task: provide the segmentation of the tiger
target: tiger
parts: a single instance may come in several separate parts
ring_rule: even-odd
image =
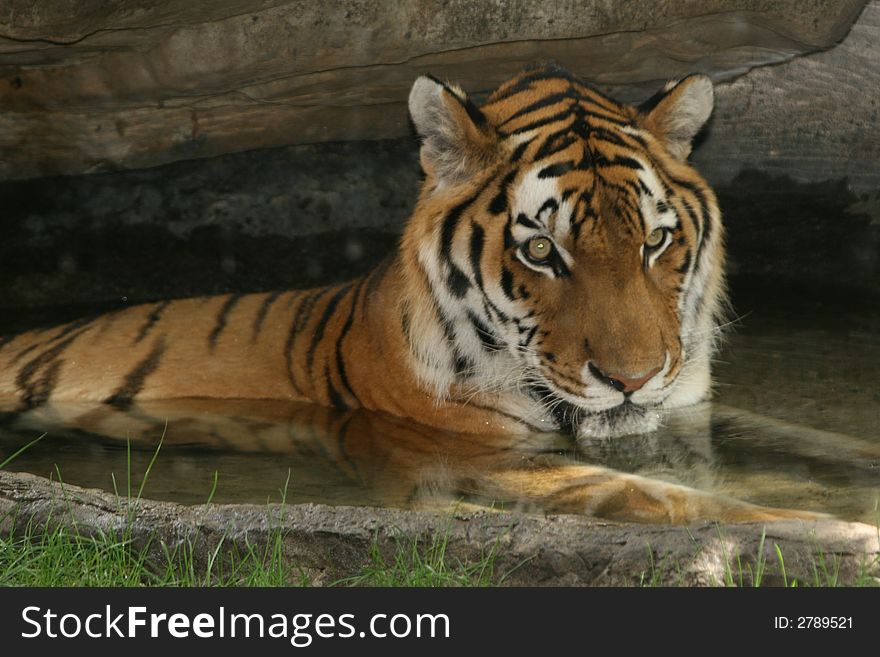
[[[618,103],[557,65],[541,64],[527,68],[493,90],[479,106],[460,87],[427,74],[416,79],[408,97],[409,114],[420,141],[421,190],[395,250],[366,275],[346,283],[316,288],[157,301],[7,338],[0,348],[0,405],[23,413],[56,403],[92,404],[131,414],[144,404],[179,399],[306,402],[345,411],[363,410],[462,435],[523,436],[563,433],[582,441],[655,431],[668,411],[707,399],[711,386],[710,366],[725,302],[723,227],[717,200],[708,184],[687,161],[694,139],[709,118],[714,104],[712,80],[698,73],[667,84],[639,107]],[[687,495],[669,495],[683,502],[657,516],[688,520]]]

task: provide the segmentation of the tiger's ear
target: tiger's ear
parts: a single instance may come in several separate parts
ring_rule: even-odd
[[[690,153],[693,139],[709,118],[713,108],[714,100],[713,86],[709,77],[701,74],[693,74],[677,82],[671,82],[639,107],[639,123],[663,141],[671,153],[680,160],[685,160]]]
[[[453,186],[464,182],[493,162],[497,155],[498,141],[495,131],[481,111],[469,100],[464,92],[457,87],[445,84],[430,76],[421,76],[415,81],[409,96],[409,111],[416,130],[422,139],[421,156],[422,167],[429,178],[434,177],[438,187]]]

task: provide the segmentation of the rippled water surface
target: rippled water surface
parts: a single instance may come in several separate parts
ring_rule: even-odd
[[[597,464],[715,491],[763,504],[823,511],[845,518],[877,523],[880,492],[880,317],[874,312],[787,311],[778,309],[751,313],[742,319],[724,346],[715,370],[716,388],[714,402],[678,412],[657,433],[579,445],[563,436],[542,436],[533,440],[489,439],[452,435],[365,413],[341,413],[309,406],[261,402],[176,401],[140,407],[127,414],[71,405],[50,407],[26,416],[0,415],[0,462],[19,447],[45,432],[44,438],[15,459],[8,469],[30,472],[82,486],[127,492],[129,467],[135,492],[164,432],[165,439],[144,489],[144,496],[193,504],[207,500],[217,479],[214,501],[264,503],[285,498],[289,502],[418,507],[467,501],[498,506],[514,505],[516,500],[490,499],[475,484],[482,469],[493,464],[547,456]],[[131,437],[130,455],[124,437]]]

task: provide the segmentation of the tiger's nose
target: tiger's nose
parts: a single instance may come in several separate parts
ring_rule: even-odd
[[[623,393],[627,396],[640,389],[652,378],[661,371],[662,367],[657,367],[642,376],[630,377],[621,374],[611,373],[606,373],[590,362],[589,365],[589,370],[593,375],[604,383]]]

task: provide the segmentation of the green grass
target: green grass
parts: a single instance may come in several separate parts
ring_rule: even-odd
[[[187,586],[308,586],[312,583],[303,572],[289,565],[283,556],[284,535],[281,529],[272,531],[264,545],[248,544],[242,549],[223,538],[206,555],[191,539],[172,549],[164,542],[137,546],[127,537],[104,533],[86,535],[69,526],[50,523],[42,528],[29,524],[20,531],[13,530],[0,538],[0,586],[58,587],[63,586],[157,586],[164,587]],[[495,550],[473,563],[464,563],[446,555],[447,537],[441,534],[427,548],[416,542],[398,541],[388,562],[382,555],[376,540],[370,548],[370,564],[355,575],[333,582],[334,586],[404,586],[435,587],[487,586],[501,583],[501,578],[494,577]]]
[[[21,447],[0,463],[0,469],[2,469],[12,462],[21,454],[44,438],[48,434],[44,433],[28,443]]]
[[[429,544],[424,545],[416,541],[397,541],[394,553],[390,559],[383,558],[377,542],[373,542],[370,552],[371,563],[359,574],[340,580],[337,584],[349,586],[406,587],[459,587],[500,585],[509,573],[495,577],[495,567],[497,544],[473,562],[464,562],[447,555],[448,533],[434,534]]]
[[[287,570],[272,542],[265,548],[248,547],[244,552],[218,558],[219,548],[209,555],[207,565],[197,567],[192,543],[186,543],[172,550],[163,545],[163,559],[158,562],[149,558],[149,546],[137,547],[123,538],[107,534],[87,536],[63,526],[39,531],[30,524],[23,532],[10,534],[0,539],[0,586],[113,586],[278,586],[299,583]]]
[[[246,543],[241,547],[223,538],[207,553],[195,542],[187,540],[173,548],[160,543],[137,545],[123,534],[101,533],[86,535],[67,525],[49,523],[45,527],[27,526],[0,537],[0,586],[126,586],[130,587],[221,586],[308,586],[313,584],[304,572],[288,564],[283,554],[284,536],[282,529],[273,530],[264,544]],[[494,546],[475,561],[464,562],[447,554],[448,534],[438,533],[427,543],[399,539],[390,554],[384,557],[376,539],[369,549],[369,563],[355,574],[334,582],[332,586],[451,587],[501,585],[510,573],[498,574],[496,563],[497,550]],[[752,558],[723,556],[723,576],[712,583],[717,586],[740,587],[759,587],[769,583],[789,587],[840,587],[840,559],[817,550],[813,555],[812,576],[799,580],[790,576],[782,550],[774,542],[769,558],[764,555],[762,534],[760,551]],[[641,587],[684,583],[682,564],[669,565],[664,558],[657,558],[649,547],[648,565],[639,578]],[[878,586],[876,571],[879,563],[865,559],[851,586]]]
[[[780,546],[774,541],[769,559],[766,548],[766,531],[762,531],[755,554],[729,553],[725,537],[720,526],[716,526],[722,569],[721,578],[712,576],[710,585],[728,587],[758,587],[770,585],[792,588],[805,587],[837,587],[841,586],[868,587],[880,586],[880,578],[876,575],[880,567],[880,557],[870,558],[865,555],[854,578],[845,584],[841,579],[841,559],[839,555],[826,553],[816,543],[810,556],[810,576],[802,579],[792,577],[786,566],[786,559]],[[649,544],[646,567],[639,575],[639,586],[646,587],[684,584],[686,577],[683,567],[687,565],[676,561],[673,572],[664,557],[657,558]],[[697,561],[706,548],[697,546],[692,560]],[[690,536],[696,545],[696,538]]]

